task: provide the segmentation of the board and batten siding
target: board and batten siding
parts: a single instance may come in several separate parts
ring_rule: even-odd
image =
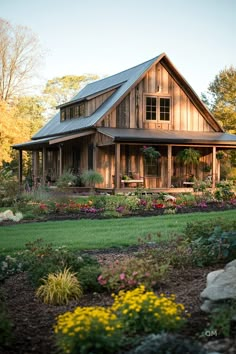
[[[202,131],[206,132],[214,130],[198,110],[193,103],[178,84],[163,66],[160,62],[149,70],[145,76],[130,92],[115,109],[111,111],[98,125],[107,127],[128,128],[161,129],[165,130],[186,131]],[[158,97],[169,97],[171,100],[171,121],[145,121],[145,97],[149,95],[154,95]]]

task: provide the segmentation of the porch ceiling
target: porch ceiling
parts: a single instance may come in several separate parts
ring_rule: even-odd
[[[103,134],[112,138],[114,142],[147,143],[175,144],[178,145],[189,144],[216,145],[225,146],[229,146],[236,149],[236,135],[220,132],[204,132],[182,131],[175,131],[155,130],[139,129],[103,128],[98,128],[98,131]]]

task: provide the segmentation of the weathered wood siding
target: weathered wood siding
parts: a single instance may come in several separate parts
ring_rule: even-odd
[[[131,91],[116,108],[105,117],[102,121],[98,123],[98,126],[128,128],[162,129],[166,130],[187,131],[202,131],[206,132],[214,130],[198,110],[182,89],[162,65],[163,64],[159,63],[149,70],[144,78]],[[166,97],[171,99],[171,117],[170,121],[145,121],[145,96],[149,95],[154,95],[158,97]]]
[[[93,114],[110,96],[116,91],[114,89],[110,91],[103,94],[97,96],[91,99],[87,102],[86,103],[86,110],[87,116],[89,116]]]

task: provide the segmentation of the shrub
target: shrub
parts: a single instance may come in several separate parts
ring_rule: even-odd
[[[186,236],[192,250],[192,255],[193,263],[197,264],[198,266],[207,265],[222,261],[229,261],[235,258],[236,254],[236,221],[232,220],[231,222],[227,221],[227,223],[219,219],[217,220],[204,222],[200,224],[198,223],[193,223],[187,224],[185,231]]]
[[[43,302],[47,304],[58,305],[68,304],[69,300],[77,300],[81,297],[82,293],[82,289],[80,284],[74,273],[71,273],[66,267],[62,272],[58,272],[54,274],[50,274],[44,279],[42,279],[43,283],[36,291],[36,296],[43,300]]]
[[[60,349],[65,353],[75,354],[79,353],[84,354],[94,353],[101,354],[112,353],[116,352],[120,341],[120,324],[116,315],[112,312],[110,308],[96,307],[78,307],[72,312],[66,312],[65,314],[58,316],[56,325],[54,328],[57,343]]]
[[[78,272],[78,276],[79,280],[84,292],[102,292],[104,289],[99,283],[97,279],[100,274],[101,270],[99,266],[96,264],[86,264],[80,268]]]
[[[57,183],[57,187],[62,188],[70,187],[75,185],[78,178],[69,171],[65,171],[58,179],[56,185]]]
[[[144,284],[148,288],[152,288],[156,286],[158,282],[163,278],[166,273],[168,269],[168,263],[162,264],[160,266],[152,256],[146,253],[146,254],[139,258],[137,257],[129,257],[123,260],[122,262],[116,261],[103,267],[101,275],[98,278],[99,283],[104,286],[110,290],[115,291],[122,289],[131,289],[135,288],[139,285]]]
[[[2,281],[8,277],[14,274],[21,272],[23,269],[23,264],[16,258],[18,257],[13,257],[9,255],[5,256],[0,256],[0,281]]]
[[[229,337],[230,335],[231,328],[232,318],[236,316],[236,300],[229,300],[231,301],[226,301],[226,302],[219,305],[210,315],[210,325],[209,330],[217,330],[226,337]]]
[[[227,201],[234,197],[233,186],[233,185],[232,181],[223,181],[221,182],[216,184],[217,189],[214,194],[215,198],[220,201]]]
[[[88,185],[93,188],[95,187],[95,184],[98,184],[103,182],[103,178],[101,174],[99,172],[92,170],[87,170],[82,173],[80,177],[81,177],[81,181],[86,185]]]
[[[160,334],[151,334],[146,337],[140,345],[130,352],[130,354],[157,354],[155,353],[162,354],[207,354],[206,350],[197,342],[193,340],[184,338],[185,337],[166,333]]]
[[[125,331],[130,334],[147,333],[158,333],[164,330],[170,331],[179,329],[185,323],[184,312],[184,305],[175,303],[175,296],[165,297],[162,293],[159,297],[153,291],[146,291],[144,286],[142,285],[136,289],[125,292],[121,290],[118,295],[114,295],[114,302],[112,309],[117,315],[120,320]]]
[[[219,226],[221,227],[223,231],[234,231],[236,228],[236,220],[230,220],[232,221],[227,220],[227,222],[220,218],[217,219],[204,221],[200,222],[202,223],[196,222],[187,223],[187,224],[183,232],[186,238],[186,242],[191,242],[201,237],[204,238],[209,238],[212,234],[215,228],[215,227]]]
[[[1,169],[0,170],[0,207],[11,207],[17,200],[18,199],[20,190],[19,189],[19,184],[17,180],[14,176],[12,171],[10,167],[9,168],[8,166]]]
[[[54,273],[66,267],[71,269],[71,271],[80,274],[80,269],[88,265],[93,265],[97,266],[98,271],[100,267],[97,261],[88,255],[84,255],[70,251],[65,247],[54,248],[49,244],[45,244],[41,238],[35,241],[26,245],[27,249],[21,256],[23,264],[24,269],[28,271],[29,280],[30,279],[34,286],[38,287],[41,283],[41,279],[46,277],[50,273]]]

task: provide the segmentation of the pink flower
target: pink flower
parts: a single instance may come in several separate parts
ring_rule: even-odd
[[[124,280],[125,278],[125,274],[123,273],[121,273],[119,277],[120,277],[120,280]]]
[[[139,273],[136,271],[135,271],[131,274],[134,276],[135,276]]]
[[[104,280],[101,274],[98,278],[98,281],[100,285],[105,285],[107,282],[105,279]]]

